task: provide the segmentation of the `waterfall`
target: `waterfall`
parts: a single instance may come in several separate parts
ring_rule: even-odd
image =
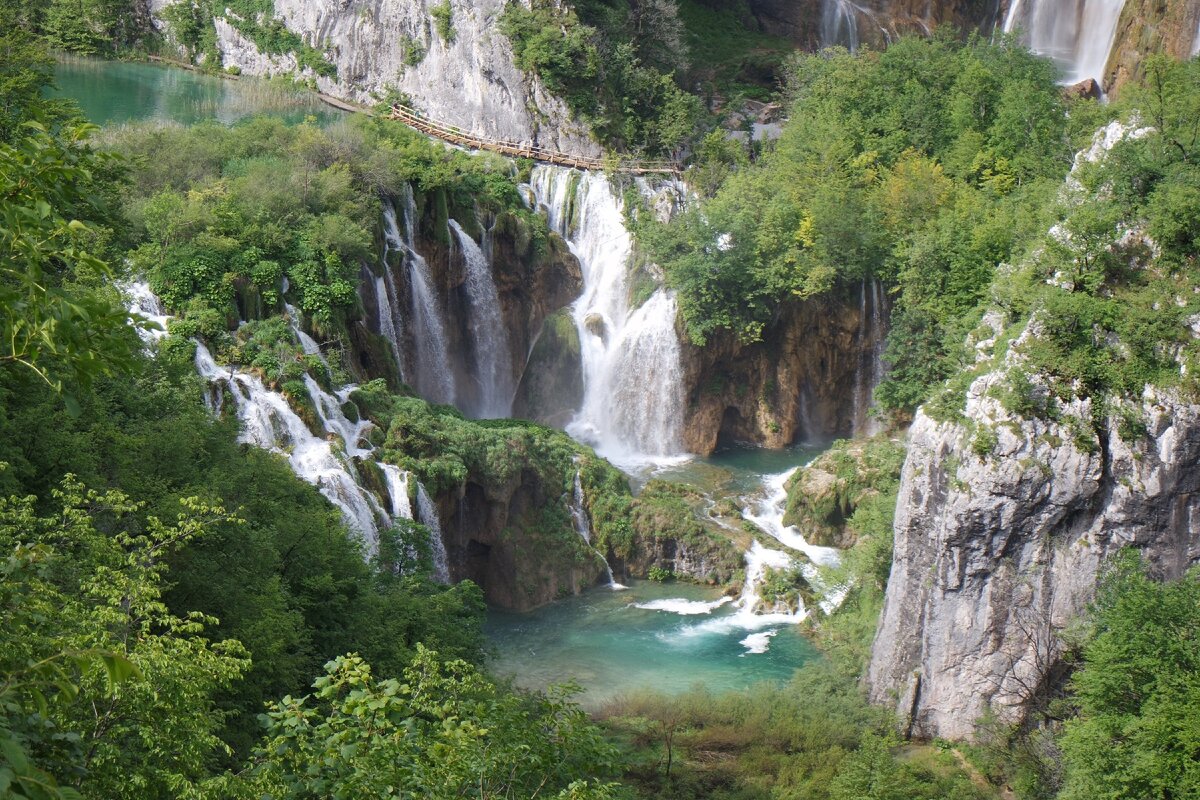
[[[410,474],[395,465],[381,462],[379,465],[384,474],[388,489],[391,515],[393,520],[402,519],[414,519],[408,490]]]
[[[491,271],[489,260],[481,249],[454,219],[449,224],[463,256],[466,274],[465,285],[469,308],[469,325],[475,365],[474,376],[479,386],[479,396],[475,405],[473,417],[503,418],[511,414],[513,393],[512,358],[498,293]]]
[[[577,470],[575,474],[572,496],[569,506],[574,529],[588,545],[601,559],[605,565],[609,588],[615,591],[628,588],[617,582],[604,554],[597,548],[593,547],[591,542],[592,532],[590,520],[585,504],[580,472]]]
[[[822,0],[821,17],[819,32],[821,47],[831,47],[837,45],[842,45],[855,53],[859,47],[857,7],[847,0]]]
[[[448,348],[447,334],[439,299],[428,264],[416,249],[415,236],[416,214],[415,199],[410,185],[406,185],[402,197],[405,228],[402,239],[398,229],[394,211],[389,216],[385,205],[385,237],[388,247],[401,251],[407,264],[410,293],[410,332],[415,343],[413,379],[414,387],[422,397],[432,402],[450,404],[455,403],[455,389]]]
[[[428,494],[423,484],[417,482],[417,508],[420,522],[429,530],[433,564],[433,578],[437,583],[447,584],[451,582],[448,564],[448,557],[442,536],[441,525],[436,505]]]
[[[157,331],[151,330],[139,329],[138,334],[147,345],[167,336],[167,325],[170,320],[159,299],[145,282],[132,282],[121,286],[122,291],[128,296],[129,302],[128,307],[130,311],[138,314],[159,324],[162,329]]]
[[[279,393],[268,390],[256,376],[231,368],[218,366],[206,346],[197,341],[195,362],[198,373],[211,383],[227,387],[235,402],[242,427],[238,440],[285,455],[293,471],[304,480],[318,487],[322,494],[341,510],[349,526],[364,539],[370,553],[377,547],[380,510],[376,501],[361,485],[349,465],[335,454],[328,440],[314,435]]]
[[[635,464],[681,455],[684,402],[679,342],[675,329],[677,309],[674,293],[660,287],[640,309],[630,311],[628,266],[633,244],[624,222],[622,207],[604,175],[548,166],[535,167],[530,183],[538,203],[546,208],[550,227],[566,239],[583,271],[583,292],[571,309],[580,338],[584,394],[582,406],[567,432],[595,446],[598,452],[616,463]]]
[[[400,333],[403,329],[403,321],[399,311],[398,295],[390,263],[389,256],[392,251],[401,242],[394,205],[385,201],[383,209],[384,233],[384,251],[381,260],[382,276],[375,278],[375,296],[377,311],[377,320],[380,332],[392,345],[401,381],[407,383],[407,373],[404,363],[404,351],[401,341]]]
[[[1020,31],[1022,40],[1030,49],[1055,61],[1062,72],[1062,83],[1073,84],[1091,78],[1103,85],[1106,67],[1124,0],[1014,0],[1004,22],[1004,32]]]

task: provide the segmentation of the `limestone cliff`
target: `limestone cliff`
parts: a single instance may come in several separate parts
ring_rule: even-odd
[[[1200,406],[1150,390],[1130,412],[1146,429],[1107,418],[1098,435],[1082,435],[1092,415],[1090,400],[1060,406],[1057,420],[1015,418],[989,391],[1004,381],[1003,372],[991,372],[975,380],[968,393],[964,421],[939,422],[920,412],[912,426],[897,507],[894,561],[868,676],[872,701],[893,706],[916,737],[971,737],[975,722],[989,707],[1005,720],[1019,720],[1053,677],[1062,648],[1057,635],[1087,606],[1105,558],[1128,545],[1141,549],[1160,578],[1177,577],[1200,557]],[[973,444],[984,428],[996,437],[988,452]]]
[[[265,54],[230,22],[231,10],[213,19],[221,67],[237,67],[243,74],[262,75],[282,74],[312,79],[323,92],[348,100],[368,103],[392,90],[408,96],[414,106],[429,117],[485,137],[539,145],[572,154],[597,155],[601,152],[582,125],[572,120],[565,104],[516,67],[508,40],[496,29],[504,0],[449,0],[449,38],[442,37],[431,10],[439,4],[425,0],[274,0],[275,17],[336,67],[336,77],[322,76],[300,66],[294,54]],[[158,27],[171,35],[162,13],[171,0],[147,0]]]
[[[918,413],[912,427],[896,505],[893,563],[867,677],[871,700],[894,707],[914,737],[969,738],[986,711],[1006,722],[1023,722],[1046,704],[1064,679],[1062,632],[1085,612],[1107,558],[1121,548],[1137,547],[1156,578],[1174,579],[1200,560],[1200,408],[1185,352],[1199,331],[1200,315],[1188,317],[1179,342],[1161,343],[1183,378],[1176,389],[1157,389],[1147,383],[1140,394],[1119,396],[1081,391],[1082,383],[1048,375],[1054,363],[1034,357],[1062,320],[1035,306],[1020,335],[1005,347],[1015,321],[993,309],[968,341],[978,357],[964,397],[951,387]],[[1159,249],[1136,224],[1124,224],[1106,246],[1132,273],[1148,275],[1160,270]],[[1096,134],[1091,147],[1076,156],[1076,167],[1102,159],[1117,142],[1154,134],[1150,129],[1111,123]],[[1037,263],[1044,249],[1030,255],[1033,274],[1054,291],[1075,295],[1076,285],[1054,269],[1064,262]],[[1121,360],[1129,348],[1115,333],[1096,325],[1090,352]],[[1089,203],[1091,198],[1072,173],[1062,193],[1065,209]],[[1047,236],[1061,247],[1075,247],[1069,230],[1056,225]],[[1115,292],[1113,283],[1104,283],[1095,293]],[[1155,302],[1153,309],[1165,317],[1168,312]]]

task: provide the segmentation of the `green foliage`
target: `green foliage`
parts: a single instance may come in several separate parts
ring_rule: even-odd
[[[6,702],[1,708],[0,736],[33,755],[44,770],[78,784],[86,798],[169,798],[194,788],[205,778],[211,757],[223,746],[217,736],[223,718],[212,699],[215,692],[230,685],[249,666],[244,649],[235,641],[211,642],[203,635],[216,621],[202,614],[173,615],[162,601],[168,557],[215,522],[231,519],[221,510],[190,499],[173,528],[149,516],[141,527],[133,515],[139,508],[119,492],[89,493],[69,477],[55,494],[52,516],[38,517],[32,498],[0,500],[0,549],[16,555],[3,574],[4,625],[0,627],[0,668],[6,688],[25,683],[53,661],[71,657],[78,673],[73,681],[53,680],[52,704],[38,691],[31,715],[26,704]],[[87,653],[102,654],[94,660],[75,658]]]
[[[80,125],[55,136],[31,121],[13,145],[0,143],[0,310],[0,368],[28,369],[56,390],[64,391],[70,409],[78,408],[77,393],[97,377],[128,369],[139,344],[134,329],[149,325],[128,313],[103,286],[118,276],[101,256],[108,245],[109,229],[116,219],[109,194],[117,173],[112,157],[94,152],[86,142],[94,128]]]
[[[657,582],[666,582],[674,579],[675,574],[669,569],[656,565],[649,569],[647,576],[649,580]]]
[[[757,341],[785,304],[809,297],[837,298],[858,290],[864,280],[882,280],[893,288],[893,324],[886,357],[891,370],[877,397],[885,408],[910,408],[960,366],[962,321],[984,299],[997,264],[1014,256],[1039,227],[1036,210],[1069,166],[1071,149],[1064,110],[1051,65],[1006,41],[994,44],[937,37],[900,39],[885,51],[796,56],[789,69],[790,118],[778,143],[753,165],[743,167],[736,150],[711,135],[700,151],[701,189],[710,199],[668,225],[644,224],[637,232],[678,292],[688,334],[698,345],[725,331],[745,342]]]
[[[603,776],[612,769],[614,753],[585,715],[570,699],[570,690],[557,690],[546,696],[523,696],[500,691],[464,661],[445,661],[421,647],[401,679],[376,680],[364,660],[353,656],[332,660],[314,684],[314,695],[273,703],[265,716],[267,735],[248,776],[232,781],[241,796],[289,798],[342,797],[406,797],[457,798],[465,795],[530,797],[540,795],[600,800],[608,794],[603,784],[578,785],[579,776]]]
[[[43,88],[53,83],[54,62],[36,35],[44,10],[40,3],[27,3],[22,0],[0,0],[0,70],[0,143],[12,144],[18,137],[20,127],[24,122],[38,121],[49,128],[61,121],[78,117],[78,112],[73,103],[48,97]]]
[[[259,118],[231,128],[211,123],[183,129],[141,125],[122,130],[113,144],[128,157],[133,183],[127,206],[134,225],[134,247],[129,258],[171,310],[192,326],[187,332],[210,338],[239,319],[252,319],[278,312],[282,306],[281,284],[285,276],[290,284],[288,299],[324,329],[337,330],[356,309],[360,266],[374,259],[376,226],[381,196],[397,197],[408,182],[421,192],[446,194],[453,208],[499,210],[521,206],[516,187],[503,162],[445,150],[412,131],[380,121],[356,118],[335,132],[308,125],[289,126],[279,120]],[[530,216],[525,222],[544,225]]]
[[[448,45],[454,41],[455,35],[453,26],[452,11],[452,7],[449,0],[442,0],[444,1],[430,8],[430,13],[434,20],[435,28],[443,42]]]
[[[627,25],[637,24],[629,7],[581,4],[579,11],[543,0],[538,0],[529,7],[519,2],[508,2],[500,19],[500,30],[511,42],[517,66],[537,76],[550,91],[562,97],[575,114],[587,122],[601,142],[625,150],[636,149],[678,155],[692,136],[702,111],[699,100],[679,87],[670,73],[655,65],[655,55],[672,54],[671,49],[663,50],[652,34],[639,39]],[[595,17],[594,23],[581,22],[581,15],[589,10]],[[656,4],[649,3],[638,5],[656,9]]]
[[[139,12],[131,0],[49,0],[40,29],[51,47],[84,55],[111,54],[133,45],[143,35],[138,24]]]
[[[405,35],[402,39],[401,45],[403,62],[410,67],[416,67],[423,61],[427,51],[422,42],[409,36]]]
[[[784,524],[799,525],[810,542],[826,545],[851,541],[860,534],[876,534],[886,527],[890,536],[890,515],[886,526],[875,520],[875,509],[885,510],[889,503],[893,508],[906,451],[902,443],[881,436],[865,441],[836,440],[829,449],[810,464],[799,469],[789,481]]]
[[[1082,649],[1082,661],[1069,686],[1079,713],[1067,722],[1061,744],[1067,777],[1061,797],[1067,800],[1079,798],[1186,797],[1200,791],[1200,770],[1195,759],[1196,725],[1200,717],[1200,619],[1195,611],[1200,604],[1200,581],[1194,571],[1178,581],[1163,584],[1149,579],[1136,551],[1119,554],[1103,577],[1090,618],[1090,628]]]

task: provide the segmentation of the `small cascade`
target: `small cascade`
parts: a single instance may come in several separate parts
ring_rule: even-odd
[[[301,329],[300,324],[301,317],[300,312],[296,307],[290,304],[285,304],[285,310],[287,315],[290,328],[300,344],[303,351],[306,355],[316,355],[320,356],[323,363],[327,363],[321,353],[319,344],[310,336]]]
[[[599,549],[592,546],[592,532],[590,518],[587,512],[580,474],[578,469],[575,474],[573,491],[569,507],[574,529],[601,559],[605,564],[609,588],[615,591],[628,588],[617,582],[604,554]]]
[[[1073,84],[1091,78],[1103,84],[1106,66],[1115,36],[1117,25],[1125,0],[1013,0],[1004,23],[1004,32],[1020,31],[1021,39],[1030,49],[1055,61],[1061,69],[1063,84]]]
[[[417,509],[420,523],[424,525],[429,531],[433,563],[433,578],[437,583],[447,584],[451,582],[448,564],[448,557],[442,536],[441,524],[436,505],[422,484],[417,482]]]
[[[256,376],[231,368],[219,366],[205,346],[197,341],[195,362],[198,373],[212,384],[226,387],[236,403],[238,416],[244,426],[238,440],[285,455],[293,471],[304,480],[318,487],[322,494],[341,510],[349,526],[363,538],[371,553],[377,548],[381,511],[373,496],[361,486],[351,467],[335,454],[328,440],[314,435],[279,393],[268,390]]]
[[[385,237],[389,247],[402,251],[407,265],[411,300],[409,312],[410,332],[416,346],[412,358],[414,368],[410,376],[415,388],[423,398],[435,403],[454,404],[456,397],[454,379],[450,364],[446,326],[439,299],[428,264],[416,249],[415,236],[416,214],[415,199],[410,185],[406,185],[402,198],[402,207],[405,229],[401,239],[394,213],[389,218],[385,212]]]
[[[534,169],[530,184],[539,204],[547,210],[550,227],[564,237],[583,267],[583,292],[573,306],[573,317],[580,337],[584,393],[583,405],[568,430],[572,435],[595,446],[599,453],[620,464],[638,464],[681,456],[684,403],[679,341],[675,329],[677,310],[674,292],[661,288],[639,309],[630,310],[628,268],[632,245],[620,204],[605,175],[542,165]]]
[[[852,429],[855,436],[872,436],[880,430],[879,422],[870,415],[874,391],[883,378],[883,356],[886,343],[886,324],[882,283],[877,280],[868,281],[864,279],[860,287],[859,329],[856,339],[856,346],[859,352],[859,364],[855,374],[855,385],[853,401]]]
[[[476,242],[465,232],[457,221],[450,219],[449,224],[463,256],[466,274],[465,287],[468,300],[472,350],[474,354],[474,376],[479,388],[479,397],[473,410],[473,417],[502,418],[511,415],[513,392],[512,358],[498,293],[491,271],[490,261]]]
[[[392,464],[376,461],[385,478],[390,508],[383,509],[373,493],[363,486],[353,460],[373,458],[376,452],[367,442],[366,432],[373,424],[366,420],[351,422],[342,409],[355,387],[349,384],[331,395],[306,373],[304,382],[327,436],[315,436],[282,395],[267,388],[258,377],[231,366],[218,365],[204,343],[196,342],[195,364],[198,374],[211,384],[203,399],[208,410],[220,416],[224,396],[233,397],[242,426],[238,440],[284,455],[294,473],[317,489],[341,511],[348,526],[363,538],[369,557],[377,553],[380,529],[397,520],[414,518],[409,495],[410,474]],[[418,483],[418,505],[423,522],[431,530],[435,580],[449,584],[448,562],[435,506],[423,487]],[[143,308],[154,310],[164,325],[169,320],[145,283],[128,287],[132,310],[142,313]],[[319,346],[299,328],[300,311],[289,305],[286,309],[291,327],[306,354],[320,355]],[[336,449],[331,443],[340,438],[344,446]]]
[[[413,512],[409,495],[409,473],[392,464],[380,462],[379,465],[384,474],[389,494],[390,512],[393,520],[402,519],[413,520]]]
[[[157,323],[162,330],[152,330],[138,329],[139,335],[147,345],[167,336],[167,325],[171,318],[166,313],[159,299],[151,290],[147,283],[139,281],[123,285],[121,289],[128,297],[129,302],[128,306],[129,310]]]
[[[576,471],[574,479],[574,484],[570,511],[576,532],[590,545],[592,534],[590,520],[584,502],[584,497],[580,473]]]

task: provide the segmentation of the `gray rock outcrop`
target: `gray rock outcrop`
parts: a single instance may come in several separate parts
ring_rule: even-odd
[[[897,506],[894,561],[868,675],[871,700],[894,707],[914,737],[971,738],[977,720],[990,709],[1003,721],[1021,721],[1056,676],[1062,649],[1059,634],[1087,608],[1106,559],[1121,547],[1138,547],[1158,578],[1178,578],[1200,555],[1200,406],[1148,388],[1140,404],[1129,404],[1094,432],[1090,400],[1059,404],[1053,419],[1025,419],[1007,412],[992,390],[1006,380],[1004,371],[994,371],[977,378],[968,391],[963,421],[939,422],[922,412],[913,423]]]

